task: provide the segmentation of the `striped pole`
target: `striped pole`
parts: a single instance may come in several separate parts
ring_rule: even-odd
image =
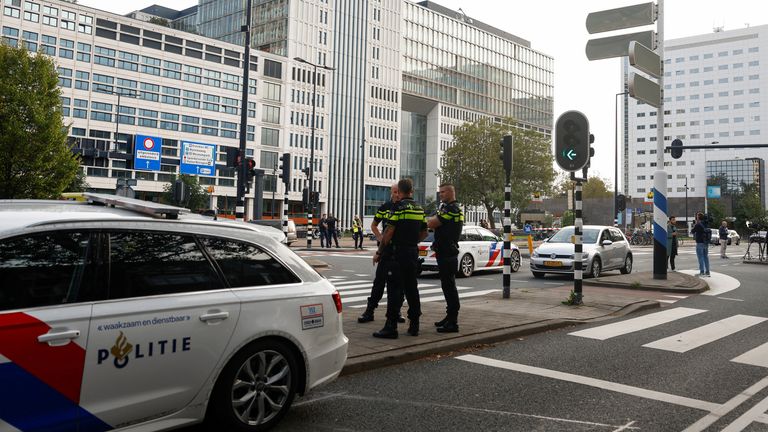
[[[503,250],[503,298],[506,299],[510,298],[511,272],[511,185],[508,175],[505,187],[505,202],[503,224],[504,235]]]
[[[575,187],[574,208],[575,217],[574,242],[574,288],[573,305],[582,305],[582,281],[583,277],[582,248],[582,230],[583,226],[582,215],[582,186],[581,179],[576,179]]]
[[[312,245],[312,241],[313,227],[312,223],[313,217],[313,207],[314,209],[312,193],[310,192],[309,196],[310,202],[309,206],[309,210],[307,214],[307,249],[311,249]]]
[[[283,231],[287,240],[288,234],[288,217],[289,197],[288,188],[285,186],[285,190],[283,202],[282,223]]]
[[[667,279],[667,224],[668,220],[667,211],[667,200],[665,194],[667,190],[667,173],[662,170],[654,172],[654,188],[653,192],[654,196],[653,225],[654,250],[653,271],[653,278],[657,280],[663,280]]]

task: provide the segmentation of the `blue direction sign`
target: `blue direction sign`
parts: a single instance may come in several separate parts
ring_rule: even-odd
[[[709,199],[716,199],[721,198],[721,186],[707,186],[706,192],[708,200]]]
[[[525,224],[524,227],[524,233],[526,234],[530,234],[532,232],[532,228],[530,224]]]
[[[186,141],[181,141],[181,150],[180,173],[194,175],[211,176],[215,175],[216,146],[212,144],[199,143]]]
[[[138,170],[159,171],[161,167],[161,157],[162,139],[159,137],[140,135],[135,135],[134,152],[134,169]]]

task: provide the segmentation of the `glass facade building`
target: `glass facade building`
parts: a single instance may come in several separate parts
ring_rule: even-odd
[[[707,161],[706,165],[708,185],[721,185],[721,195],[728,195],[733,196],[742,193],[749,187],[754,187],[758,192],[763,202],[765,201],[765,165],[764,160],[757,158],[750,158],[746,159],[720,160]]]

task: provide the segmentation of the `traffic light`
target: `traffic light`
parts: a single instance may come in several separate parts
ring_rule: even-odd
[[[503,166],[507,176],[509,177],[511,175],[513,162],[513,136],[508,134],[504,136],[500,143],[501,149],[500,158],[503,162]]]
[[[315,207],[316,209],[319,204],[319,192],[315,191],[314,190],[311,194],[311,203],[313,210]]]
[[[247,158],[246,161],[246,178],[249,185],[252,181],[255,175],[255,160],[252,158]]]
[[[585,115],[577,111],[567,111],[560,116],[556,122],[555,135],[555,143],[556,161],[560,168],[566,171],[574,172],[586,166],[589,161],[590,155],[590,141],[589,124]]]
[[[279,168],[281,171],[281,178],[283,183],[288,187],[290,183],[291,161],[291,157],[290,153],[283,153],[280,158],[280,164]]]
[[[626,210],[626,199],[625,195],[621,194],[619,194],[616,198],[616,208],[618,212],[622,212],[622,211]]]
[[[671,157],[675,159],[680,159],[678,158],[682,157],[683,151],[683,143],[680,139],[676,139],[672,141],[671,146],[672,147],[670,153],[671,153]]]
[[[238,148],[228,147],[226,151],[226,166],[232,168],[236,168],[239,166],[240,158],[240,152]]]
[[[302,205],[304,209],[308,209],[310,206],[310,196],[308,188],[303,188],[302,191]]]

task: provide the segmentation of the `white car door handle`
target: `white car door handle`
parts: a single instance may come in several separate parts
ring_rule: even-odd
[[[80,336],[80,330],[68,330],[66,331],[61,331],[51,332],[41,335],[37,338],[39,342],[44,343],[75,339]]]
[[[200,316],[200,320],[204,322],[213,321],[218,321],[227,319],[229,316],[229,312],[212,312],[214,313],[210,313],[204,314]]]

